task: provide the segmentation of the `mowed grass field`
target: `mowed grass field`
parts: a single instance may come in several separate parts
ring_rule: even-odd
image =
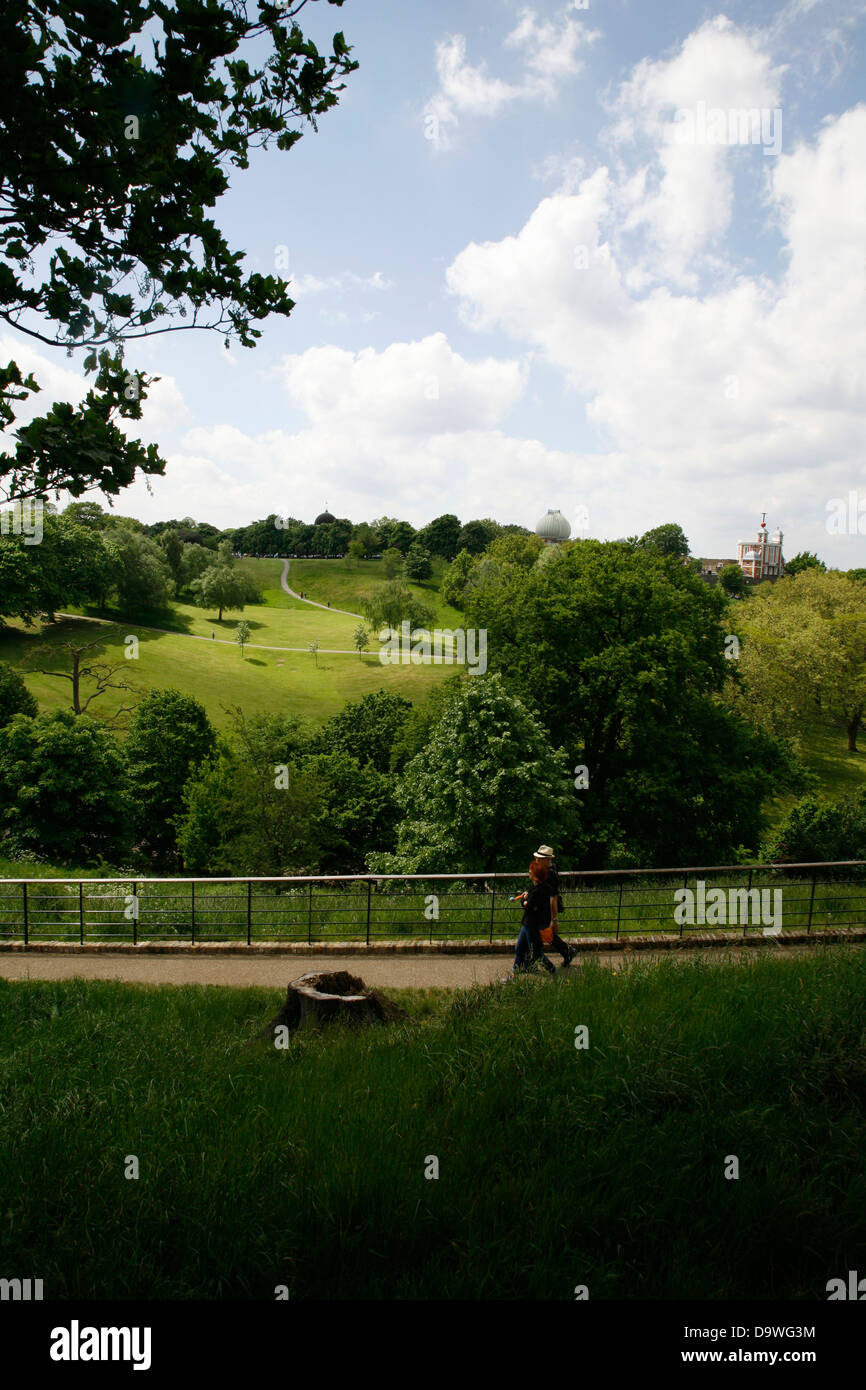
[[[120,676],[140,690],[173,687],[200,700],[217,728],[228,724],[228,707],[239,704],[248,713],[293,713],[319,725],[349,702],[380,688],[403,695],[414,702],[423,701],[432,686],[454,672],[455,666],[383,665],[378,658],[378,644],[373,637],[369,654],[359,656],[353,648],[352,635],[359,623],[354,618],[317,609],[291,598],[278,584],[283,562],[272,560],[238,561],[253,573],[262,588],[265,602],[224,616],[222,620],[190,604],[174,603],[170,612],[139,615],[138,622],[120,617],[108,626],[84,618],[39,624],[29,629],[19,622],[0,629],[0,659],[18,668],[42,709],[71,708],[71,683],[61,677],[42,674],[41,670],[71,670],[71,659],[63,644],[101,643],[89,659],[107,662],[124,660],[125,638],[134,634],[139,640],[139,658],[126,661]],[[112,689],[93,702],[92,713],[110,716],[130,700],[129,694]],[[243,658],[234,640],[235,629],[242,618],[249,624],[252,636]],[[322,648],[315,657],[306,649],[315,638]],[[92,683],[83,682],[84,695],[93,689]],[[266,648],[302,648],[302,651],[270,650]]]
[[[288,580],[291,587],[318,602],[327,603],[359,613],[362,596],[374,594],[377,588],[388,582],[380,560],[366,560],[353,563],[347,560],[290,560]],[[461,611],[445,603],[438,592],[446,562],[437,557],[433,562],[433,577],[426,582],[406,584],[410,592],[434,611],[434,625],[444,629],[456,629],[464,624],[464,616]]]
[[[389,991],[416,1020],[361,1032],[312,1030],[292,1035],[285,1051],[257,1037],[281,1004],[290,965],[272,990],[128,985],[85,981],[0,983],[0,1180],[4,1196],[0,1259],[5,1271],[42,1277],[46,1299],[273,1299],[282,1285],[293,1299],[478,1299],[573,1302],[580,1284],[592,1299],[826,1299],[827,1281],[862,1267],[866,1219],[866,951],[835,947],[795,960],[639,962],[616,974],[590,962],[577,973],[430,996]],[[138,1158],[138,1178],[124,1177],[129,1154]],[[424,1177],[434,1156],[439,1177]]]

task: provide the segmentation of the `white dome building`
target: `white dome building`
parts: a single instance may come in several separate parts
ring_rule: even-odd
[[[548,509],[547,513],[538,522],[534,532],[549,545],[558,544],[569,539],[571,534],[571,525],[559,510]]]

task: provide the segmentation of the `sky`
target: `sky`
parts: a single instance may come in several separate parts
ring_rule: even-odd
[[[784,554],[815,550],[830,566],[866,565],[866,0],[754,0],[717,6],[659,0],[584,0],[526,5],[517,0],[347,0],[343,7],[308,3],[298,21],[323,49],[340,28],[359,63],[335,107],[289,151],[257,151],[212,214],[247,268],[288,278],[296,307],[288,319],[272,317],[252,351],[205,332],[172,333],[128,344],[128,364],[158,377],[132,434],[160,446],[166,477],[137,482],[115,499],[115,511],[149,521],[188,516],[226,528],[276,513],[311,520],[323,508],[358,521],[391,514],[419,525],[444,512],[533,526],[549,507],[562,510],[577,535],[613,539],[679,521],[695,554],[726,558],[755,533],[762,514],[785,534]],[[38,408],[84,394],[83,360],[8,330],[0,349],[41,381]]]

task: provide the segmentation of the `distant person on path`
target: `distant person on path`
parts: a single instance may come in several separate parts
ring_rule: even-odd
[[[542,946],[540,933],[542,928],[548,925],[550,917],[549,889],[547,883],[548,871],[546,865],[535,857],[528,868],[532,886],[523,895],[523,916],[521,929],[516,946],[513,974],[523,973],[537,960],[541,960],[548,973],[555,974],[555,968],[547,959]],[[526,962],[531,950],[531,961]]]
[[[569,965],[577,952],[575,947],[567,945],[558,934],[558,916],[561,900],[558,874],[554,861],[554,849],[543,843],[535,853],[534,861],[547,867],[546,883],[549,891],[550,923],[553,929],[552,945],[563,957],[563,968]]]
[[[215,639],[215,633],[212,629],[212,639]]]

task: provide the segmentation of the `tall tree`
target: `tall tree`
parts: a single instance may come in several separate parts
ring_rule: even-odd
[[[453,559],[457,552],[461,523],[455,514],[444,514],[430,521],[418,534],[418,539],[433,555],[437,555],[449,561]]]
[[[680,863],[720,862],[715,855],[733,855],[740,843],[757,845],[761,821],[751,813],[767,775],[786,776],[783,754],[715,704],[730,675],[721,626],[726,600],[683,566],[628,544],[587,541],[559,548],[532,570],[511,565],[467,593],[466,623],[487,631],[488,664],[503,673],[516,693],[540,711],[545,727],[568,747],[572,768],[586,767],[588,784],[580,794],[588,840],[586,866],[644,863],[664,866]],[[729,775],[715,781],[706,769],[729,767]]]
[[[243,575],[226,565],[219,564],[208,567],[200,577],[191,582],[190,588],[195,595],[195,602],[199,607],[210,610],[218,609],[218,621],[222,621],[223,610],[243,611],[247,600],[247,589]]]
[[[782,733],[803,736],[813,727],[816,719],[828,719],[846,731],[848,752],[857,752],[857,739],[866,714],[866,594],[861,583],[846,576],[809,566],[798,574],[762,588],[741,619],[745,639],[739,664],[741,677],[735,704],[757,725]]]
[[[448,703],[426,746],[405,768],[395,796],[402,812],[394,854],[370,854],[368,866],[377,872],[424,873],[520,869],[531,853],[530,843],[546,837],[566,843],[569,857],[579,854],[578,807],[568,776],[568,759],[564,749],[554,749],[539,721],[504,685],[499,674],[471,677]]]
[[[360,701],[349,702],[323,725],[315,741],[316,751],[329,752],[340,750],[362,764],[370,763],[381,772],[388,772],[392,746],[413,707],[405,697],[383,690],[367,693]]]
[[[9,723],[15,714],[21,714],[32,717],[38,713],[38,706],[34,697],[27,688],[19,673],[7,663],[0,661],[0,727]]]
[[[431,577],[433,571],[430,552],[416,540],[412,543],[406,556],[405,571],[407,578],[415,582],[422,581]]]
[[[810,568],[814,568],[826,573],[826,565],[815,553],[807,552],[800,552],[790,560],[785,562],[785,577],[790,577]]]
[[[689,557],[689,543],[681,527],[675,523],[666,523],[650,530],[643,534],[638,542],[638,548],[660,555],[685,559]]]
[[[182,809],[181,795],[186,782],[216,749],[215,734],[204,708],[197,700],[176,690],[169,688],[150,692],[139,704],[132,717],[125,747],[128,783],[134,806],[134,826],[141,848],[161,858],[169,856],[175,847],[174,820]]]

